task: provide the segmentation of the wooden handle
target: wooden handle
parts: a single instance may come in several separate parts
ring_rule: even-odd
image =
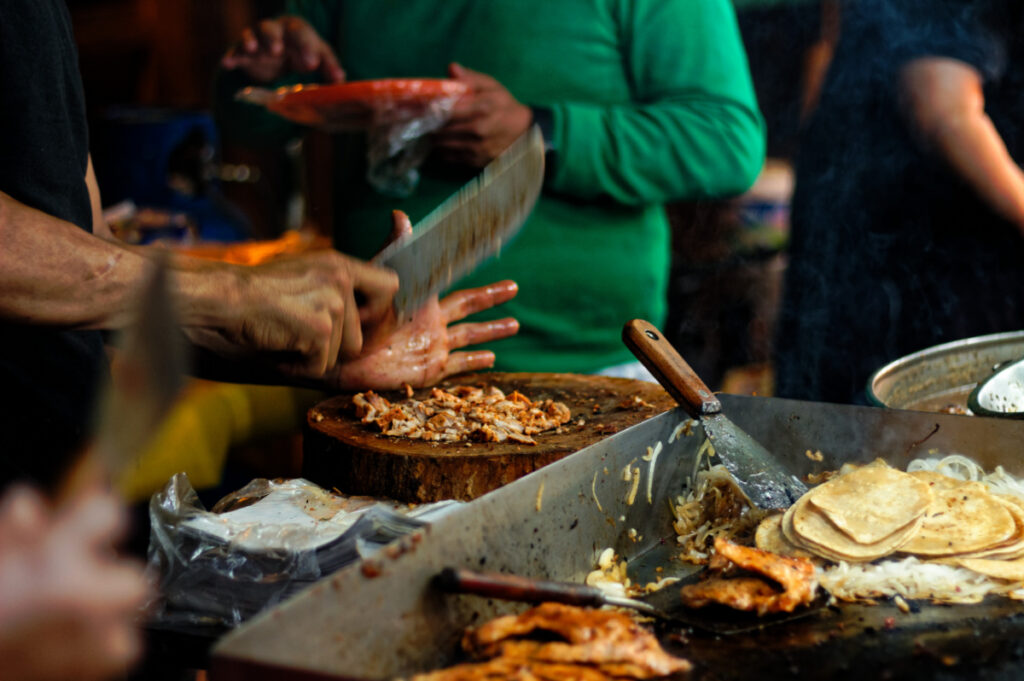
[[[656,327],[647,321],[635,319],[626,323],[623,329],[622,336],[624,343],[644,366],[648,368],[661,384],[693,418],[721,412],[721,404],[718,399]]]
[[[468,569],[447,567],[436,576],[435,582],[439,588],[450,593],[470,594],[518,602],[538,603],[547,601],[579,606],[600,606],[604,604],[604,594],[598,589],[580,584],[532,579],[520,576],[489,572],[480,572]]]

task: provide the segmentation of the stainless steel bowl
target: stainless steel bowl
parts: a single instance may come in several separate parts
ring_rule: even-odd
[[[878,406],[919,411],[969,413],[968,397],[978,384],[988,378],[999,365],[1024,358],[1024,330],[975,337],[934,346],[903,357],[888,364],[876,371],[869,380],[867,394],[870,401]]]

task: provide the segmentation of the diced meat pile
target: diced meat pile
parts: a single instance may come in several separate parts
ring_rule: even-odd
[[[478,661],[414,677],[414,681],[476,681],[496,679],[515,679],[519,681],[557,681],[580,680],[607,681],[613,679],[654,679],[689,671],[691,664],[664,651],[655,637],[627,615],[616,611],[587,609],[552,603],[545,603],[521,614],[500,617],[464,634],[463,648]]]
[[[431,441],[448,442],[472,441],[493,442],[512,442],[535,445],[534,435],[556,428],[570,421],[571,413],[566,404],[548,399],[534,402],[516,390],[507,395],[496,387],[457,386],[448,391],[438,388],[433,389],[429,398],[420,400],[411,396],[411,389],[407,390],[407,399],[394,403],[370,390],[352,397],[356,415],[363,423],[374,424],[386,435]]]
[[[684,586],[681,592],[683,602],[689,607],[702,607],[713,602],[744,611],[755,611],[762,615],[769,613],[791,612],[799,605],[812,603],[817,587],[814,566],[808,559],[782,556],[755,548],[740,546],[717,536],[715,540],[715,552],[709,565],[709,571],[718,575],[695,584]],[[737,567],[748,574],[728,574],[735,572]]]

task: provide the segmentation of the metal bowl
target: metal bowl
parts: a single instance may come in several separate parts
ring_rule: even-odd
[[[903,357],[882,367],[871,376],[867,390],[868,399],[877,406],[933,412],[971,413],[968,406],[968,399],[972,391],[1001,365],[1024,357],[1024,330],[975,337],[934,346]]]

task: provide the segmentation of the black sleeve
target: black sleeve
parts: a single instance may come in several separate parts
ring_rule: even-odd
[[[1017,22],[1011,21],[1012,3],[1005,0],[877,0],[879,29],[895,68],[915,58],[930,56],[947,57],[961,61],[975,67],[985,80],[999,79],[1006,71],[1008,64],[1008,47],[1013,26]]]

